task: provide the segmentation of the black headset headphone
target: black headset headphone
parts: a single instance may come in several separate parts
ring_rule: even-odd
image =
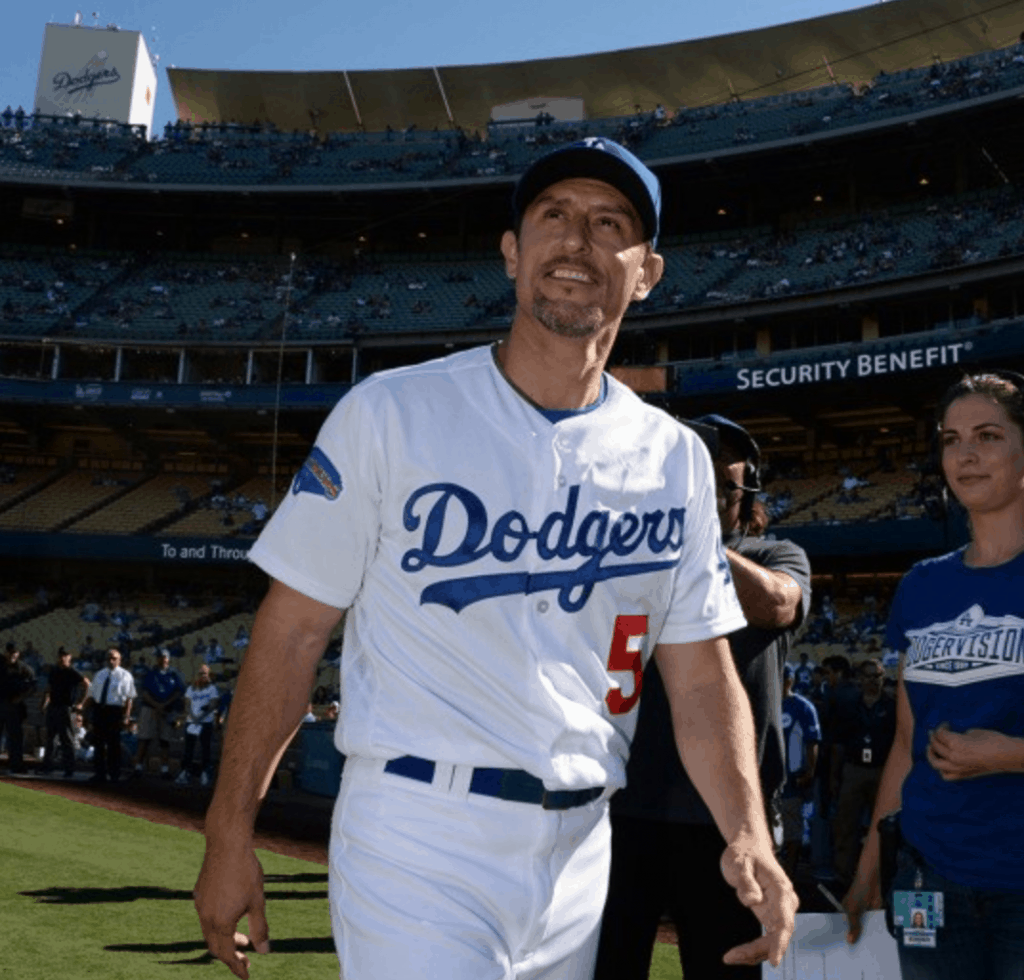
[[[745,528],[752,522],[754,504],[761,489],[761,484],[759,464],[760,460],[760,452],[755,441],[751,437],[751,442],[755,451],[755,455],[745,461],[743,484],[738,484],[733,480],[726,481],[726,487],[732,491],[739,490],[743,491],[739,514],[739,522]]]
[[[760,449],[755,439],[743,428],[738,426],[749,441],[748,455],[745,461],[742,485],[730,479],[724,483],[725,488],[731,492],[738,490],[743,492],[739,513],[739,524],[745,528],[752,522],[754,504],[762,487],[760,475]],[[685,420],[685,424],[694,430],[705,443],[713,460],[719,460],[723,439],[723,429],[727,440],[732,430],[711,421],[709,415],[695,421]]]
[[[936,424],[932,436],[930,453],[922,473],[923,477],[937,477],[941,484],[939,503],[943,518],[948,514],[950,506],[950,491],[942,466],[942,448],[939,428]],[[972,379],[986,377],[994,377],[1013,385],[1024,399],[1024,374],[1008,369],[989,369],[979,368],[963,377]]]

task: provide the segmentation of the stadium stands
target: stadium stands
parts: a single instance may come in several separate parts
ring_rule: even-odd
[[[0,511],[6,511],[22,497],[39,490],[42,486],[56,478],[59,472],[50,467],[31,466],[25,467],[6,464],[0,467]]]
[[[51,531],[60,529],[70,521],[117,495],[140,479],[140,474],[126,470],[102,476],[85,470],[67,473],[36,493],[0,513],[0,528],[7,530]]]
[[[210,491],[209,480],[204,477],[185,474],[160,474],[146,480],[123,497],[68,525],[65,530],[75,533],[131,534],[172,515],[186,505],[188,501],[208,495]]]
[[[0,130],[0,176],[14,176],[40,180],[101,180],[124,179],[128,162],[146,148],[144,128],[77,116],[57,117],[36,114],[22,120],[4,119],[4,126]]]
[[[12,630],[12,639],[24,648],[30,641],[49,663],[56,662],[55,652],[61,645],[76,654],[85,641],[86,636],[92,636],[94,645],[101,649],[106,645],[118,645],[120,627],[111,623],[103,624],[82,620],[79,608],[57,608],[21,623]],[[139,622],[159,621],[165,638],[181,634],[197,621],[209,619],[213,609],[211,605],[183,609],[175,607],[158,598],[140,595],[128,596],[125,604],[138,612]],[[128,643],[137,649],[145,649],[153,644],[146,634],[137,631],[137,626],[134,622],[127,628],[133,639]]]
[[[859,90],[846,84],[722,104],[567,123],[543,119],[490,126],[486,142],[456,130],[365,133],[282,133],[265,126],[242,126],[234,123],[166,126],[162,139],[146,143],[133,127],[79,118],[28,116],[21,120],[7,119],[0,129],[0,176],[86,181],[124,181],[188,186],[359,185],[507,175],[521,172],[535,156],[558,144],[591,135],[608,135],[628,145],[650,162],[744,150],[788,140],[819,138],[857,127],[871,127],[916,114],[948,111],[982,100],[1009,96],[1024,85],[1024,46],[1020,42],[1011,47],[877,77]]]
[[[666,268],[663,283],[633,315],[693,310],[832,291],[1024,255],[1024,194],[1009,187],[932,201],[914,208],[853,215],[845,219],[806,224],[781,237],[765,227],[714,239],[705,235],[663,246]],[[261,340],[280,335],[289,267],[280,260],[212,256],[202,259],[168,254],[149,260],[133,256],[52,255],[22,259],[0,253],[0,336],[67,335],[78,338],[158,340]],[[339,338],[367,332],[417,333],[509,323],[514,297],[500,260],[434,256],[430,262],[392,257],[333,265],[320,261],[300,262],[292,283],[288,335],[293,342]]]
[[[209,502],[207,506],[197,510],[164,528],[162,533],[171,536],[228,536],[238,534],[252,534],[262,523],[254,513],[254,507],[263,506],[265,519],[266,509],[272,498],[270,478],[260,476],[253,478],[226,494],[222,494],[218,500]]]

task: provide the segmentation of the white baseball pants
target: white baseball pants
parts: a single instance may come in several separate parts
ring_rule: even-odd
[[[591,980],[610,864],[610,823],[605,799],[560,811],[468,793],[472,768],[438,763],[432,784],[383,771],[385,760],[348,758],[331,826],[329,891],[332,921],[342,980]]]

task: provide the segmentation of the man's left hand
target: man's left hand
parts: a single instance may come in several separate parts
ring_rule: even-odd
[[[985,729],[970,729],[963,733],[957,733],[949,730],[948,723],[944,722],[931,732],[927,750],[928,761],[944,780],[949,781],[975,778],[979,776],[1008,771],[1006,756],[1011,747],[1009,737],[999,732]]]
[[[720,866],[725,880],[735,889],[740,902],[752,910],[766,930],[765,935],[729,950],[723,957],[723,962],[729,965],[757,965],[768,959],[775,968],[779,966],[795,927],[795,913],[800,903],[790,880],[775,857],[769,840],[760,841],[751,836],[740,836],[727,847],[720,860]]]

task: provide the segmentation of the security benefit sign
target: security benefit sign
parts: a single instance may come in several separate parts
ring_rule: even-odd
[[[736,371],[735,391],[794,387],[807,384],[844,381],[937,368],[960,363],[964,352],[970,352],[974,346],[971,341],[953,343],[902,347],[881,352],[852,350],[837,356],[815,358],[812,353],[805,361],[793,361],[769,367],[744,367]]]

